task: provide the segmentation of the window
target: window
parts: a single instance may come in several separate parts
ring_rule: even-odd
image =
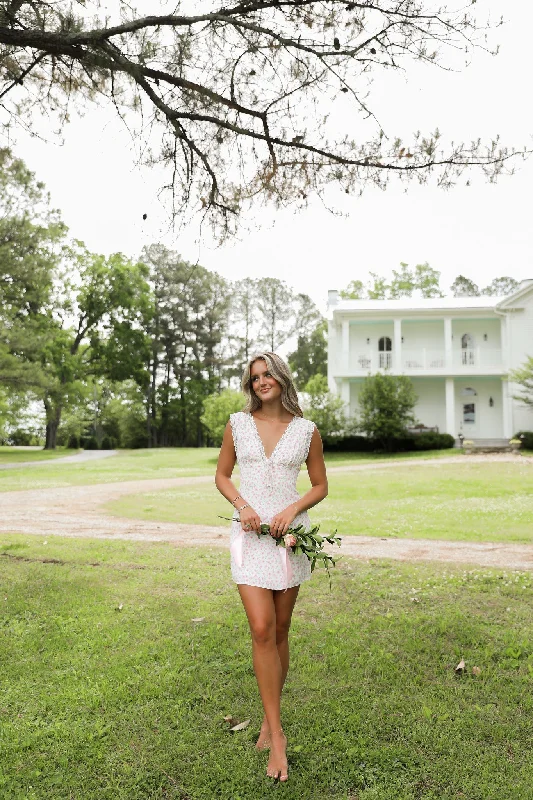
[[[475,365],[475,358],[474,343],[473,338],[470,334],[466,333],[462,335],[461,340],[462,356],[461,361],[462,365]]]
[[[477,391],[471,387],[467,387],[462,390],[461,394],[464,396],[477,396]]]
[[[475,424],[475,403],[464,403],[463,406],[463,425],[471,425]]]
[[[392,364],[392,342],[390,337],[385,336],[380,338],[378,343],[379,357],[379,364],[380,368],[390,368]]]

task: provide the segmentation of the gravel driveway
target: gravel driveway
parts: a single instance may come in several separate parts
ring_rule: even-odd
[[[212,484],[213,476],[201,476],[150,480],[0,493],[0,532],[19,533],[29,535],[123,539],[137,541],[168,541],[178,545],[229,548],[229,526],[211,526],[142,521],[107,516],[101,506],[126,495],[170,489],[185,485]],[[336,548],[331,552],[360,559],[385,558],[416,562],[427,561],[451,562],[488,567],[533,570],[533,545],[494,543],[453,542],[436,540],[384,538],[361,536],[346,536],[340,550]],[[455,456],[424,460],[424,466],[435,467],[440,464],[488,461],[510,461],[528,464],[533,468],[533,458],[509,454]],[[413,462],[407,459],[349,466],[330,467],[329,473],[395,468],[400,469],[408,468]]]

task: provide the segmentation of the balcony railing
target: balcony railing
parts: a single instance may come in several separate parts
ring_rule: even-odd
[[[341,370],[351,373],[373,373],[379,370],[388,369],[404,372],[434,372],[450,369],[460,372],[466,372],[482,368],[497,369],[502,367],[502,353],[500,349],[493,349],[477,348],[457,350],[452,352],[452,364],[447,363],[445,351],[440,349],[420,348],[416,350],[409,350],[402,348],[401,365],[399,370],[393,352],[350,353],[349,365],[340,361]]]

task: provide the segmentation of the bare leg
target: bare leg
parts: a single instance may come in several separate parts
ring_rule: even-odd
[[[283,688],[289,668],[289,644],[288,637],[293,611],[300,587],[296,586],[286,591],[274,591],[274,603],[276,614],[276,644],[280,660],[282,671],[282,675],[281,688]],[[258,740],[255,747],[260,750],[264,750],[270,748],[270,730],[267,719],[265,714],[263,719]]]
[[[283,781],[287,780],[286,739],[281,728],[280,703],[282,684],[282,665],[276,642],[276,608],[274,600],[274,591],[240,584],[238,588],[249,622],[252,639],[253,664],[266,718],[271,734],[271,751],[267,771],[269,776]]]

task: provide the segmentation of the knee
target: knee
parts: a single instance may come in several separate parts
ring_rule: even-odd
[[[255,644],[262,645],[270,644],[275,642],[275,627],[271,622],[263,621],[259,621],[251,626],[251,632],[252,638]]]
[[[276,622],[276,643],[278,644],[288,639],[289,630],[290,626],[290,620],[288,623]]]

